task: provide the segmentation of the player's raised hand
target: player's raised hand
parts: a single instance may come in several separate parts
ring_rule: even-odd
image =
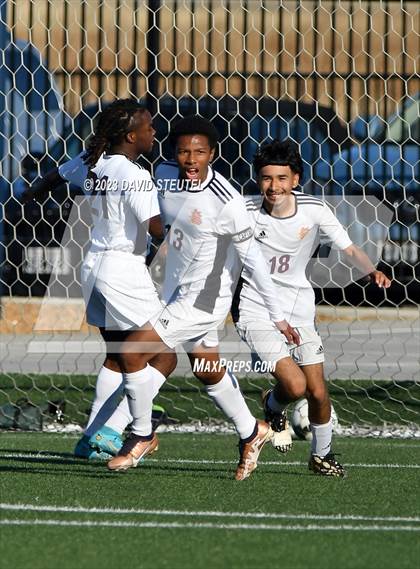
[[[285,320],[275,322],[275,325],[286,338],[288,343],[298,345],[300,344],[300,337],[296,330],[290,326],[290,324]]]
[[[391,281],[383,272],[376,270],[369,275],[372,282],[373,282],[380,288],[389,288],[391,284]]]

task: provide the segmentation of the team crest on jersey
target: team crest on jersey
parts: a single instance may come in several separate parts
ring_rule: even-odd
[[[196,225],[200,225],[202,222],[202,215],[200,211],[196,209],[194,209],[191,215],[191,223]]]
[[[302,226],[304,227],[301,227],[298,233],[298,235],[299,239],[303,240],[305,236],[310,232],[311,228],[306,226]]]

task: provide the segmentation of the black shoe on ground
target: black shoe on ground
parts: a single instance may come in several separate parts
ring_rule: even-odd
[[[309,470],[317,474],[322,476],[339,477],[345,477],[346,473],[343,466],[336,460],[333,453],[330,453],[324,457],[319,456],[314,454],[310,457],[308,465]]]

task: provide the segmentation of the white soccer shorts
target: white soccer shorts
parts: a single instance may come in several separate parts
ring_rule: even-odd
[[[89,324],[111,330],[128,330],[132,328],[139,328],[162,312],[163,308],[147,268],[143,257],[124,252],[111,250],[103,252],[89,252],[83,263],[81,273],[82,290],[86,306],[87,320]]]
[[[315,327],[316,326],[297,327],[296,329],[301,339],[301,344],[298,346],[288,344],[285,337],[272,322],[264,320],[265,321],[241,322],[236,323],[236,328],[240,336],[248,345],[251,351],[257,355],[264,362],[270,363],[274,366],[277,361],[290,356],[300,366],[315,364],[324,362],[324,351],[322,341]]]
[[[198,309],[183,298],[167,305],[159,317],[151,322],[156,331],[168,347],[173,348],[182,344],[186,351],[190,351],[201,344],[208,348],[218,346],[218,341],[217,328],[224,322],[224,318],[215,319],[214,315]]]
[[[324,349],[322,340],[315,326],[311,326],[297,327],[296,329],[300,337],[301,341],[300,345],[291,347],[290,352],[293,359],[299,366],[312,365],[312,364],[323,363],[325,360]]]

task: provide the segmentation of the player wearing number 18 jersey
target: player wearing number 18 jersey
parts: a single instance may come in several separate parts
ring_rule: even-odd
[[[341,250],[348,248],[352,243],[347,233],[327,205],[318,198],[292,190],[291,197],[294,203],[293,209],[289,215],[279,218],[272,215],[266,207],[263,196],[246,197],[247,208],[256,223],[254,237],[263,253],[272,279],[285,300],[287,319],[294,327],[313,327],[315,316],[315,298],[313,289],[306,275],[306,268],[317,244],[319,230],[323,231],[334,245]],[[258,291],[244,270],[244,283],[242,289],[240,306],[241,320],[253,320],[267,314]],[[310,358],[323,362],[323,356],[317,357]]]
[[[282,453],[291,448],[291,436],[286,426],[285,409],[288,403],[306,395],[309,406],[309,416],[313,436],[309,468],[318,474],[333,476],[344,476],[344,470],[331,453],[332,428],[330,399],[323,373],[324,350],[321,339],[314,325],[315,311],[314,292],[306,275],[306,268],[316,246],[319,232],[325,233],[336,248],[345,252],[353,264],[373,279],[378,286],[388,287],[391,283],[384,274],[376,270],[364,252],[354,245],[343,227],[326,204],[315,197],[296,191],[303,169],[302,160],[296,147],[288,142],[275,141],[262,146],[255,157],[254,164],[262,196],[247,198],[247,207],[255,221],[254,239],[258,242],[270,273],[272,281],[285,301],[287,319],[300,335],[300,346],[288,346],[283,338],[271,324],[257,288],[253,284],[245,268],[242,274],[243,280],[238,303],[234,308],[234,317],[239,334],[262,360],[270,362],[275,366],[274,377],[278,380],[274,389],[263,394],[263,400],[266,418],[276,432],[273,443]]]

